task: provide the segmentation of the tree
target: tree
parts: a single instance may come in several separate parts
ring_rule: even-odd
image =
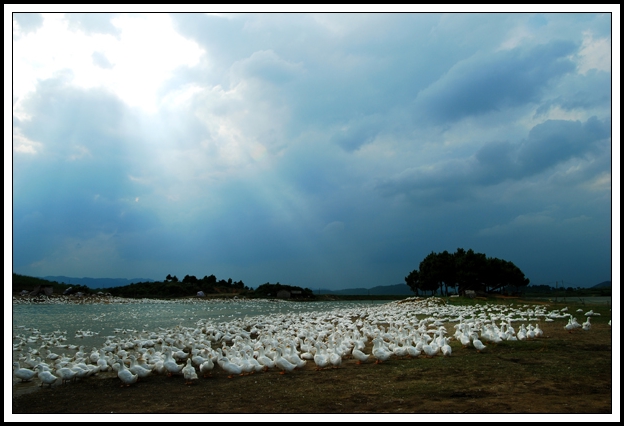
[[[194,276],[186,275],[183,279],[182,283],[197,283],[198,281],[196,277]]]
[[[437,269],[439,278],[444,284],[445,289],[445,293],[448,297],[448,286],[455,287],[456,285],[456,281],[457,271],[455,261],[455,256],[451,254],[446,250],[437,256]]]
[[[201,280],[209,284],[213,284],[213,285],[217,283],[217,279],[215,275],[212,275],[208,276],[203,276],[205,277]]]
[[[420,288],[420,283],[419,272],[418,270],[414,270],[409,273],[409,275],[405,277],[405,281],[406,283],[416,294],[418,296]]]
[[[483,281],[484,271],[486,267],[486,256],[481,253],[476,253],[471,249],[464,252],[462,248],[461,255],[456,252],[457,272],[457,280],[459,288],[459,292],[463,294],[466,290],[481,291],[483,288]]]
[[[420,263],[419,268],[420,288],[424,291],[432,291],[432,296],[439,287],[441,280],[441,273],[439,268],[439,264],[437,260],[437,256],[433,251]]]
[[[404,280],[417,295],[419,290],[435,292],[438,288],[448,296],[448,287],[458,287],[458,292],[463,293],[468,290],[488,292],[499,291],[509,286],[513,286],[517,292],[519,287],[527,286],[530,281],[518,267],[511,262],[496,258],[488,258],[484,253],[477,253],[470,249],[466,251],[459,247],[453,255],[448,252],[436,253],[432,252],[420,262],[419,269],[411,272]]]

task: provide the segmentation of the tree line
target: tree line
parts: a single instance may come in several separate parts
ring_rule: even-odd
[[[411,272],[405,278],[406,284],[417,294],[421,291],[434,293],[438,291],[444,294],[449,295],[449,288],[453,289],[459,294],[464,294],[468,290],[486,293],[501,291],[511,286],[512,291],[518,292],[520,288],[527,286],[530,281],[519,268],[510,261],[486,256],[485,254],[475,252],[471,249],[465,250],[459,247],[454,254],[446,251],[439,253],[432,252],[421,261],[418,269]]]
[[[163,297],[168,298],[192,296],[201,291],[206,294],[221,293],[239,293],[250,290],[242,280],[235,282],[230,278],[227,280],[222,279],[218,281],[216,275],[205,276],[200,279],[192,275],[185,275],[181,282],[178,277],[174,275],[168,274],[162,282],[141,282],[119,287],[114,287],[107,289],[113,296],[140,298],[146,298]]]

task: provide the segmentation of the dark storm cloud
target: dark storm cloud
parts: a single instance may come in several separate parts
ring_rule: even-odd
[[[544,90],[555,79],[574,70],[575,66],[568,57],[577,47],[572,43],[564,41],[556,41],[530,48],[518,48],[489,55],[478,54],[453,66],[444,76],[420,93],[416,99],[416,114],[424,121],[430,119],[440,123],[457,121],[465,117],[485,114],[489,112],[538,101]]]
[[[404,194],[417,199],[421,198],[432,202],[455,201],[472,196],[472,192],[479,188],[498,184],[507,180],[519,181],[545,171],[573,158],[583,159],[587,153],[600,153],[601,143],[610,136],[610,122],[603,122],[592,116],[587,122],[559,120],[548,120],[532,128],[527,138],[516,144],[508,142],[487,142],[472,156],[466,158],[443,161],[430,167],[407,169],[394,177],[379,182],[376,187],[384,196]]]
[[[90,238],[99,233],[136,232],[150,228],[155,223],[152,213],[143,211],[135,205],[137,191],[128,180],[128,175],[141,161],[132,157],[128,139],[120,133],[124,126],[127,110],[115,97],[99,90],[84,90],[67,86],[63,78],[41,81],[37,93],[25,101],[33,115],[29,120],[19,123],[19,130],[27,137],[45,142],[40,156],[19,158],[14,165],[14,230],[20,237],[15,244],[18,264],[29,264],[38,258],[37,251],[27,252],[36,240],[38,246],[51,248],[65,237]]]
[[[523,176],[529,176],[543,171],[550,167],[574,157],[581,157],[586,153],[594,149],[596,143],[610,136],[610,122],[602,122],[595,117],[591,117],[584,123],[577,121],[549,120],[536,126],[529,132],[529,136],[520,146],[518,150],[518,157],[519,173]]]
[[[21,124],[20,129],[24,135],[34,140],[45,140],[50,153],[67,158],[89,155],[96,156],[97,160],[115,158],[120,159],[124,153],[124,146],[120,133],[126,108],[115,96],[100,89],[84,90],[70,85],[71,73],[67,72],[63,76],[39,82],[36,93],[23,101],[28,109],[33,111],[34,118]]]
[[[536,116],[539,117],[546,114],[554,108],[559,107],[566,111],[582,110],[586,109],[599,107],[606,108],[610,107],[612,97],[611,78],[611,74],[604,71],[595,70],[591,70],[585,75],[579,74],[566,76],[563,80],[560,85],[559,95],[552,99],[545,100],[536,110]]]

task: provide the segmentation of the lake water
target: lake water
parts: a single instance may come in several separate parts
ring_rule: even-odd
[[[67,332],[67,344],[84,345],[89,348],[93,346],[101,346],[108,336],[128,330],[128,332],[157,331],[161,328],[171,328],[178,325],[185,327],[194,327],[200,321],[208,320],[216,324],[228,322],[240,318],[264,315],[268,316],[287,313],[322,312],[349,309],[389,303],[388,301],[343,301],[299,302],[275,300],[207,300],[187,299],[183,301],[152,301],[145,299],[132,303],[106,304],[13,304],[12,314],[13,334],[31,334],[26,330],[34,328],[45,334],[56,331]],[[75,337],[78,330],[86,332],[87,337]]]

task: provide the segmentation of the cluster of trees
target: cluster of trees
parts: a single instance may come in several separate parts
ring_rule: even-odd
[[[253,292],[253,296],[258,297],[276,297],[279,291],[283,290],[287,290],[291,293],[291,297],[296,298],[303,298],[310,299],[315,297],[312,290],[308,288],[303,288],[296,286],[281,284],[278,282],[275,284],[271,284],[267,282],[267,283],[261,285]]]
[[[56,281],[50,281],[45,279],[12,273],[12,291],[17,293],[26,290],[30,292],[38,286],[47,287],[53,287],[53,294],[63,294],[65,290],[71,287],[71,293],[80,291],[84,294],[92,293],[94,291],[86,286],[82,285],[59,283]]]
[[[168,274],[163,282],[141,282],[119,287],[114,287],[107,290],[114,296],[140,298],[157,298],[161,297],[166,298],[193,296],[202,290],[205,294],[224,293],[238,293],[250,290],[242,281],[233,282],[231,278],[227,280],[218,280],[215,275],[206,276],[199,280],[196,276],[186,275],[181,281],[175,276]]]
[[[520,288],[527,286],[530,281],[518,267],[511,262],[496,258],[488,257],[482,253],[477,253],[470,249],[466,251],[459,247],[456,252],[451,254],[447,251],[440,253],[432,252],[421,261],[418,270],[413,270],[405,279],[406,284],[417,294],[421,291],[434,293],[438,290],[442,293],[449,294],[449,287],[453,289],[460,294],[464,294],[466,290],[486,293],[490,292],[501,291],[509,286],[518,292]]]
[[[36,286],[53,287],[54,294],[62,294],[67,289],[71,287],[72,293],[80,291],[84,294],[94,293],[101,291],[118,297],[139,298],[170,298],[194,296],[201,290],[206,294],[240,294],[249,297],[276,297],[279,290],[288,290],[293,298],[314,299],[313,291],[308,288],[303,288],[279,283],[274,284],[266,283],[259,286],[255,291],[245,285],[243,281],[234,281],[230,278],[226,280],[222,279],[218,280],[215,275],[205,276],[200,280],[195,276],[187,275],[180,281],[177,277],[168,274],[162,282],[139,282],[127,285],[102,289],[92,289],[84,285],[69,284],[53,282],[47,280],[13,273],[13,291],[18,293],[23,290],[32,291]]]
[[[581,297],[602,296],[611,296],[611,287],[600,287],[584,288],[578,287],[574,288],[570,286],[564,288],[563,284],[560,286],[552,286],[545,284],[538,285],[531,285],[525,288],[524,295],[527,296],[533,296],[537,297],[542,296],[554,297],[558,296],[562,297],[569,296]]]
[[[227,281],[222,279],[218,281],[215,275],[205,276],[201,279],[198,279],[196,276],[186,275],[181,282],[186,283],[200,284],[208,288],[214,288],[216,287],[221,288],[244,289],[248,289],[242,280],[235,282],[230,278]],[[171,276],[169,273],[165,279],[165,282],[179,282],[178,276]]]

